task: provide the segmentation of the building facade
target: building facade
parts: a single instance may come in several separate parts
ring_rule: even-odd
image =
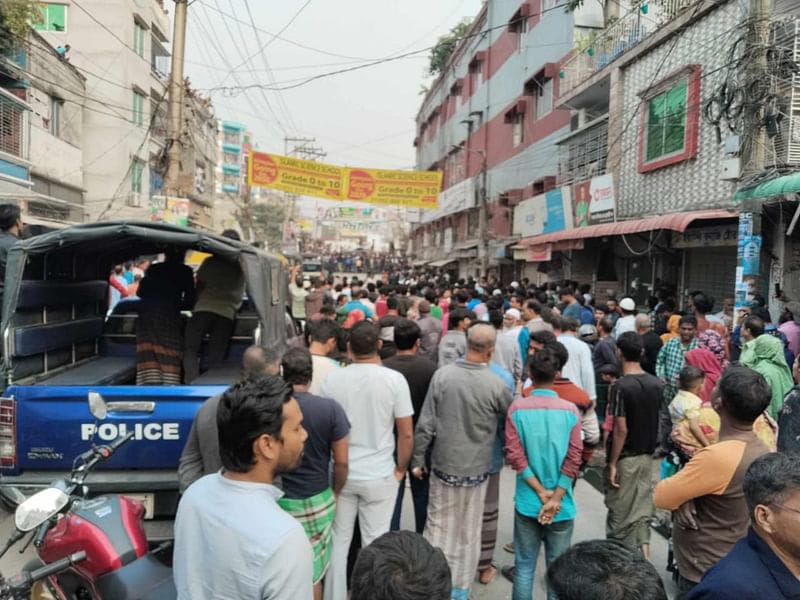
[[[558,186],[572,194],[574,229],[553,235],[533,235],[520,242],[534,249],[555,275],[594,283],[600,293],[633,296],[641,305],[661,289],[671,289],[684,301],[694,289],[711,293],[720,309],[723,298],[735,296],[741,306],[759,292],[777,309],[782,282],[778,257],[785,255],[778,232],[760,227],[763,202],[753,216],[752,207],[742,204],[742,192],[761,180],[795,172],[800,164],[788,151],[786,140],[791,138],[792,116],[775,118],[774,127],[764,125],[774,104],[776,113],[790,111],[799,80],[793,72],[799,40],[794,7],[779,3],[768,13],[755,13],[749,4],[733,1],[654,0],[644,5],[619,5],[605,15],[608,26],[585,34],[561,70],[562,88],[556,104],[573,112],[572,130],[558,141],[560,161]],[[787,218],[783,209],[768,209],[776,225]],[[769,45],[776,49],[772,59],[759,60],[760,52]],[[743,269],[743,253],[756,245],[755,255]]]
[[[0,57],[0,199],[19,203],[26,221],[29,225],[49,228],[84,222],[83,133],[86,98],[86,80],[60,53],[35,31],[31,30],[24,39],[17,40],[6,54]]]
[[[554,189],[559,167],[555,141],[569,130],[571,113],[555,104],[560,93],[560,66],[570,57],[578,27],[596,22],[595,8],[588,6],[570,14],[555,1],[488,0],[456,48],[446,66],[425,97],[417,116],[417,168],[441,170],[445,173],[439,209],[423,215],[412,235],[417,262],[445,269],[462,277],[489,271],[509,277],[519,274],[520,265],[513,265],[514,242],[522,233],[514,228],[513,209],[519,202]],[[549,228],[566,227],[564,205],[569,199],[561,198],[561,209],[553,202]]]
[[[149,219],[151,214],[150,197],[161,193],[165,131],[162,120],[166,113],[166,86],[170,55],[166,49],[170,22],[162,0],[87,0],[77,3],[64,0],[58,3],[42,3],[43,20],[33,26],[55,47],[70,47],[66,56],[86,79],[87,96],[83,132],[83,182],[88,221],[126,218]]]
[[[220,120],[217,124],[217,143],[216,196],[213,213],[215,226],[220,230],[229,229],[234,229],[247,236],[247,232],[243,231],[241,211],[245,202],[248,193],[246,175],[246,159],[250,146],[250,135],[244,125],[235,122]]]
[[[188,224],[193,227],[205,229],[213,229],[213,209],[216,198],[216,180],[218,153],[217,134],[217,121],[210,98],[204,98],[187,87],[184,99],[184,113],[183,152],[181,163],[179,188],[182,196],[189,201]]]

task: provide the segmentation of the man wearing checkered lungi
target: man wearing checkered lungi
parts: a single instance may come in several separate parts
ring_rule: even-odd
[[[453,586],[452,599],[466,600],[477,569],[481,548],[481,530],[485,499],[499,417],[504,417],[512,399],[511,392],[501,380],[492,374],[490,367],[497,334],[489,323],[476,322],[467,330],[467,353],[465,359],[441,368],[434,374],[415,432],[412,474],[416,477],[424,476],[425,453],[435,438],[432,453],[428,515],[424,535],[433,546],[441,548],[451,566]]]

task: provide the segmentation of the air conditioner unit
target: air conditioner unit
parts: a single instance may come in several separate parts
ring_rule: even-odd
[[[136,208],[142,207],[143,203],[142,194],[140,193],[132,192],[128,198],[128,205],[132,207],[138,207]]]
[[[792,17],[774,21],[771,26],[770,44],[771,52],[770,64],[772,85],[772,92],[776,96],[769,110],[776,119],[772,128],[772,135],[767,137],[765,161],[765,167],[800,167],[800,73],[797,68],[800,63],[800,18]],[[772,127],[768,126],[768,135]]]

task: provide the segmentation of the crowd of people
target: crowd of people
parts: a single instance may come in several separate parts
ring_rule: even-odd
[[[800,391],[792,378],[800,379],[800,305],[789,303],[774,329],[759,298],[734,322],[730,302],[713,315],[714,299],[702,292],[690,293],[685,312],[667,293],[643,309],[630,298],[596,298],[588,287],[567,281],[540,288],[523,281],[501,286],[497,282],[420,277],[411,281],[307,280],[296,270],[290,282],[292,338],[284,354],[254,346],[245,354],[242,381],[206,403],[198,414],[180,466],[182,498],[176,523],[175,575],[179,590],[186,598],[467,599],[473,586],[490,583],[499,573],[494,561],[499,519],[513,519],[512,564],[500,569],[513,583],[513,600],[532,599],[539,550],[544,546],[549,599],[666,599],[665,586],[650,561],[650,537],[657,508],[672,513],[673,569],[680,599],[800,598],[800,463],[797,459]],[[604,467],[607,539],[571,544],[579,514],[573,488],[585,468]],[[500,513],[500,474],[506,464],[516,473],[513,515]],[[404,494],[413,499],[414,532],[399,532]]]
[[[379,252],[372,250],[360,250],[347,252],[325,253],[318,254],[316,258],[323,268],[328,274],[339,273],[396,273],[408,268],[410,262],[404,255],[394,252]]]

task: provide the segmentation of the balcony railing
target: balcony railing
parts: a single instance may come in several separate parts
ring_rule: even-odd
[[[561,96],[567,95],[582,83],[626,52],[637,45],[664,25],[694,4],[698,0],[650,0],[640,8],[634,9],[603,30],[591,34],[578,42],[579,51],[562,66],[563,76],[560,87]]]
[[[588,124],[584,129],[576,131],[558,142],[559,150],[559,184],[567,184],[583,181],[606,172],[606,166],[608,150],[608,125],[607,116]]]

